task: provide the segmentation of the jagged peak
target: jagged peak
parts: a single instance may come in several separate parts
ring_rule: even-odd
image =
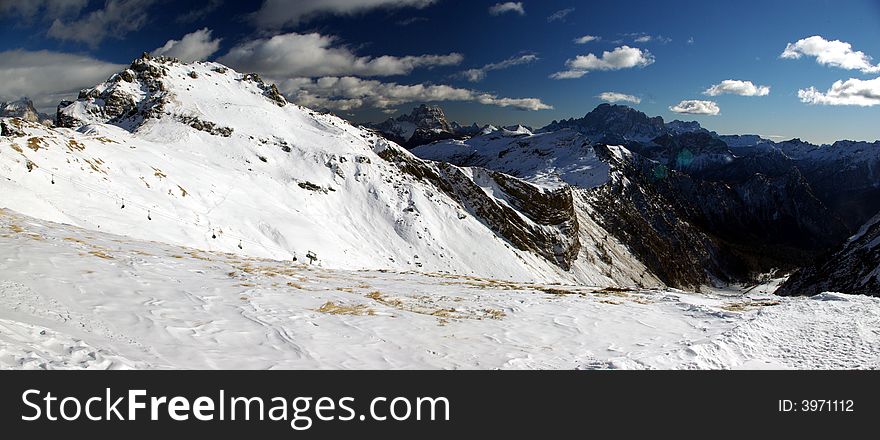
[[[178,107],[185,106],[183,96],[198,94],[202,96],[221,96],[237,92],[227,83],[232,81],[242,84],[252,84],[238,88],[252,94],[261,95],[279,107],[289,104],[274,84],[268,84],[256,73],[239,73],[221,64],[210,62],[185,63],[175,58],[162,56],[155,57],[145,52],[125,69],[112,75],[105,81],[91,88],[82,90],[75,101],[62,102],[57,109],[56,125],[72,128],[92,123],[111,123],[133,131],[148,119],[158,119],[169,114],[168,103],[175,103]],[[188,109],[177,109],[178,116],[185,116],[187,125],[199,112],[199,103],[193,102]],[[214,79],[205,81],[206,76]]]

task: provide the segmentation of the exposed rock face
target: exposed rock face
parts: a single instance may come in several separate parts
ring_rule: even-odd
[[[473,215],[519,250],[534,252],[565,270],[569,270],[580,249],[580,242],[578,238],[578,225],[573,198],[570,187],[548,190],[504,174],[479,168],[463,168],[447,163],[436,163],[424,161],[394,148],[388,148],[378,154],[384,159],[396,164],[402,171],[422,180],[427,180],[458,201]],[[492,197],[486,192],[485,187],[492,187]]]
[[[776,294],[789,296],[794,295],[814,295],[828,291],[875,296],[880,296],[880,213],[866,224],[837,251],[826,255],[814,264],[804,268],[794,274],[777,290]]]
[[[0,102],[0,117],[19,118],[29,122],[42,123],[51,123],[52,119],[50,116],[39,112],[35,109],[33,102],[27,98],[21,98],[20,100],[8,102]]]
[[[665,134],[656,138],[648,144],[638,144],[631,149],[636,152],[676,170],[687,171],[699,170],[708,167],[719,165],[726,165],[732,161],[734,156],[726,144],[722,141],[706,132],[687,132],[677,135]]]
[[[656,179],[649,173],[654,164],[622,147],[596,146],[596,152],[611,165],[611,178],[608,183],[587,192],[587,197],[595,207],[595,218],[598,223],[620,240],[655,274],[667,285],[685,288],[699,289],[703,285],[713,284],[713,279],[728,281],[736,276],[727,270],[728,262],[723,261],[719,243],[687,219],[699,215],[694,207],[677,197],[677,182],[669,179],[670,174],[674,179],[685,177],[673,171],[660,179]]]
[[[120,126],[131,131],[137,129],[143,121],[153,118],[157,119],[169,115],[166,110],[166,106],[175,96],[165,83],[170,67],[182,64],[178,59],[166,57],[153,57],[145,53],[139,58],[133,61],[127,69],[110,77],[106,82],[90,89],[82,90],[75,102],[65,101],[59,105],[55,119],[57,126],[73,128],[92,123],[108,123]],[[233,131],[232,127],[224,127],[193,114],[174,114],[173,118],[198,130],[217,136],[230,137]],[[267,84],[255,73],[237,76],[237,81],[252,83],[261,91],[262,95],[280,107],[289,104],[274,84]],[[191,71],[186,75],[193,80],[200,78],[195,71]],[[224,68],[218,67],[212,71],[224,75],[228,70]]]
[[[384,137],[409,149],[439,141],[453,139],[465,139],[479,134],[487,129],[487,127],[481,127],[476,124],[469,126],[463,126],[455,122],[449,122],[442,108],[423,104],[415,109],[408,115],[404,115],[395,119],[391,118],[381,123],[375,124],[368,124],[368,127],[375,130]]]
[[[409,115],[400,116],[396,119],[389,119],[382,123],[371,126],[385,137],[390,140],[406,147],[410,148],[440,140],[451,139],[456,136],[453,127],[448,121],[442,109],[437,106],[429,106],[424,104],[414,109]]]
[[[600,105],[580,119],[570,119],[559,121],[554,121],[539,131],[546,132],[556,131],[567,128],[577,131],[587,136],[594,141],[605,141],[611,144],[618,140],[633,141],[649,141],[667,132],[662,117],[649,117],[643,113],[629,107],[620,105],[605,104]]]
[[[280,92],[275,84],[266,84],[259,75],[255,73],[245,74],[242,80],[245,81],[250,81],[256,83],[263,92],[264,95],[280,107],[283,107],[289,103]]]
[[[812,192],[804,177],[795,168],[783,175],[772,177],[755,174],[741,182],[718,182],[703,180],[675,170],[636,154],[629,154],[620,147],[597,146],[597,152],[607,158],[612,167],[612,181],[594,191],[595,202],[600,206],[601,224],[629,245],[658,276],[671,285],[711,284],[716,280],[724,282],[751,281],[759,274],[776,269],[791,270],[810,261],[848,235],[848,229]]]
[[[506,136],[507,130],[462,141],[452,141],[418,147],[413,152],[427,159],[446,161],[462,166],[485,167],[547,186],[567,184],[583,191],[589,203],[591,219],[628,247],[633,254],[664,282],[671,286],[693,288],[708,284],[751,281],[774,269],[790,270],[805,264],[849,235],[848,229],[814,194],[802,173],[777,152],[768,151],[742,157],[736,156],[726,144],[711,134],[699,131],[663,135],[647,143],[633,142],[634,152],[624,147],[590,143],[585,135],[568,130],[530,135]]]
[[[20,121],[13,119],[4,120],[0,119],[0,136],[7,137],[17,137],[26,136],[25,132],[20,129]]]
[[[139,58],[133,61],[129,68],[110,77],[108,81],[90,89],[82,90],[75,102],[62,102],[58,109],[55,122],[57,126],[73,128],[90,123],[111,123],[132,129],[144,120],[153,117],[159,118],[164,114],[163,109],[169,97],[161,80],[168,72],[164,64],[180,64],[175,58],[160,57],[154,58],[145,53]]]

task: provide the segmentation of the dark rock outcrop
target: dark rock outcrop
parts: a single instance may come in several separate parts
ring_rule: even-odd
[[[814,295],[828,291],[875,296],[880,296],[880,213],[862,227],[860,231],[835,252],[826,254],[814,264],[806,267],[793,274],[775,293],[783,296],[805,295]]]
[[[450,164],[425,161],[395,147],[391,146],[378,153],[381,158],[397,165],[405,173],[417,179],[428,181],[459,202],[466,211],[472,214],[497,234],[519,250],[533,252],[565,270],[569,270],[581,247],[578,237],[578,225],[571,188],[566,187],[555,190],[546,190],[502,173],[476,168],[471,169],[470,175],[461,168]],[[503,191],[506,203],[501,203],[497,198],[489,196],[476,181],[489,179],[497,190]]]

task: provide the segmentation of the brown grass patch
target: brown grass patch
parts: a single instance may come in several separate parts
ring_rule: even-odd
[[[104,259],[112,260],[114,257],[100,250],[92,250],[88,252],[88,253],[94,256]]]
[[[375,312],[374,310],[365,305],[358,305],[350,306],[337,304],[331,301],[328,301],[320,307],[317,311],[323,313],[335,315],[362,316],[374,316]]]
[[[37,151],[44,146],[44,142],[42,138],[38,137],[32,137],[28,139],[27,143],[27,147],[32,150],[36,152]]]
[[[371,299],[384,305],[395,308],[400,308],[403,306],[403,302],[399,300],[395,299],[389,299],[385,297],[382,293],[378,291],[374,291],[366,295],[366,297]]]
[[[493,309],[488,309],[483,309],[483,311],[487,314],[490,319],[493,319],[500,320],[507,316],[506,313],[500,310]]]
[[[748,301],[736,303],[730,303],[722,307],[722,309],[727,311],[734,312],[743,312],[752,310],[757,309],[762,307],[775,306],[780,304],[780,301],[770,300],[764,301]]]
[[[72,139],[68,141],[67,145],[69,150],[74,151],[81,151],[85,150],[85,145],[84,145],[80,143],[75,140]]]
[[[573,292],[565,290],[547,287],[542,287],[537,290],[553,295],[562,296],[566,295],[577,294],[577,292]]]

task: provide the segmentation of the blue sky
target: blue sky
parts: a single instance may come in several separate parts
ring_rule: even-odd
[[[332,111],[356,121],[380,120],[407,111],[424,101],[441,104],[451,118],[462,122],[543,125],[555,119],[582,116],[600,103],[603,91],[632,96],[640,102],[619,101],[653,116],[699,121],[707,128],[724,133],[748,133],[825,142],[841,139],[880,140],[880,1],[652,1],[604,2],[527,0],[518,2],[437,0],[265,0],[256,2],[144,0],[0,0],[0,100],[29,95],[44,109],[79,89],[96,84],[143,52],[165,47],[165,53],[195,60],[219,60],[241,71],[255,71],[278,84],[291,100]],[[750,81],[717,88],[733,92],[712,96],[703,92],[725,80]],[[462,72],[492,64],[477,82]],[[580,78],[556,79],[553,75],[568,70]],[[598,38],[581,45],[574,40],[588,35]],[[693,112],[714,114],[675,113],[671,108]]]

